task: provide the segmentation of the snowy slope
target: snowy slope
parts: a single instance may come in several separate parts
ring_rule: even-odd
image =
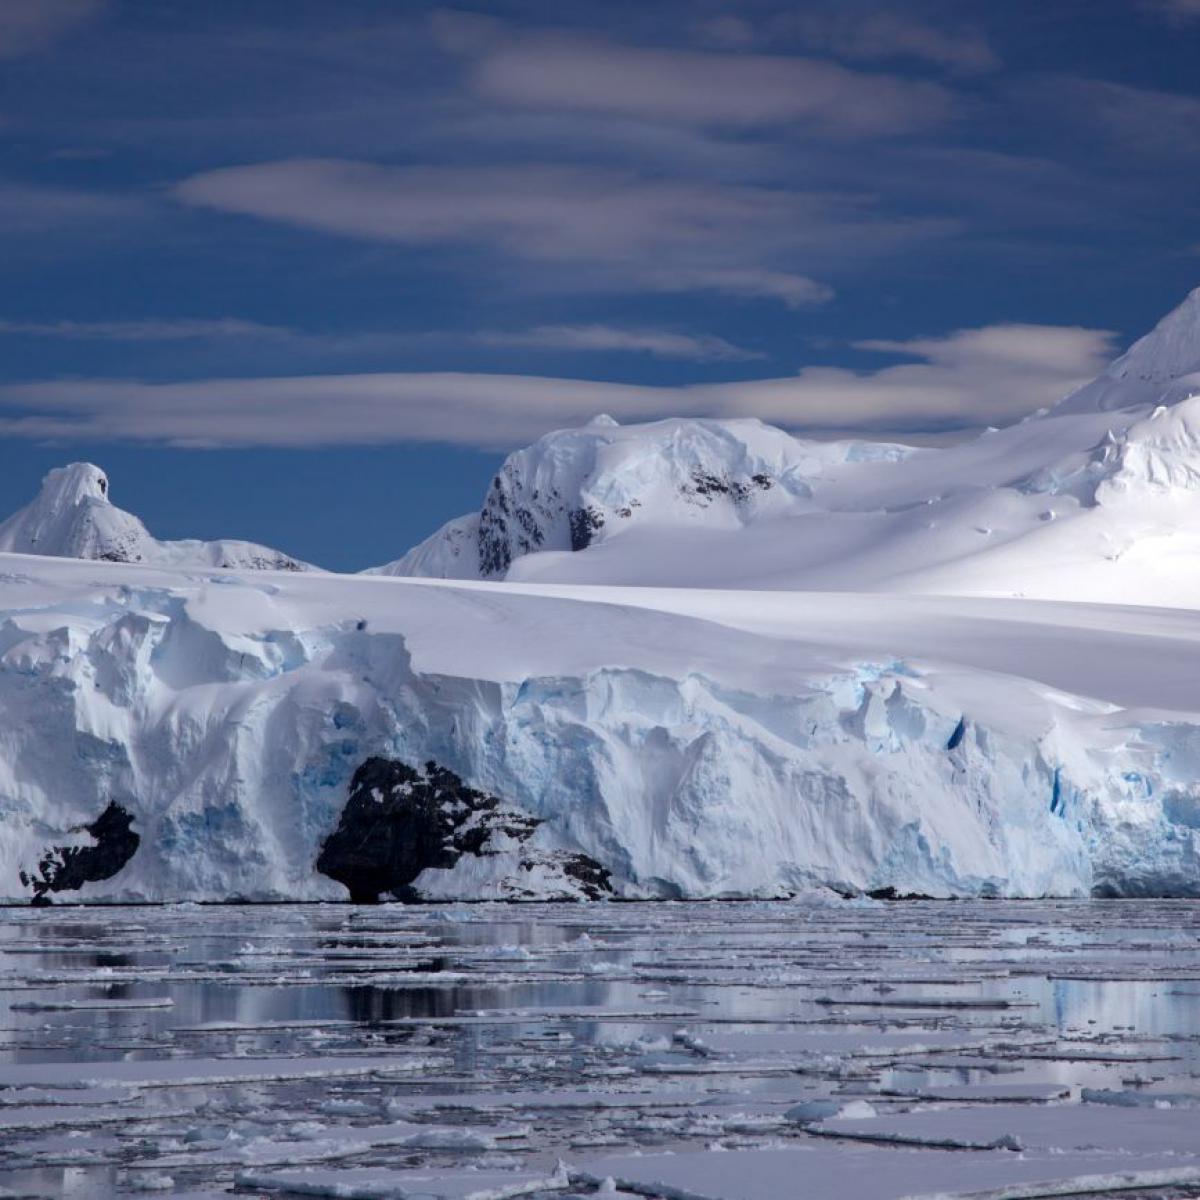
[[[808,443],[752,421],[669,421],[619,428],[607,421],[548,437],[507,459],[477,516],[461,518],[382,571],[389,574],[574,583],[994,595],[1192,606],[1200,602],[1200,303],[1198,290],[1099,378],[1050,411],[961,445],[921,451],[868,443]]]
[[[407,891],[424,896],[576,894],[581,862],[598,865],[619,895],[789,895],[816,886],[936,894],[1200,893],[1200,694],[1200,615],[1181,611],[986,599],[460,584],[312,574],[171,571],[128,565],[9,556],[0,594],[0,895],[29,896],[47,855],[46,873],[95,870],[73,898],[344,897],[346,889],[315,869],[329,836],[346,825],[352,785],[367,762],[399,763],[430,797],[469,818]],[[357,807],[380,805],[376,839],[385,840],[384,794],[359,787]],[[466,813],[456,780],[485,801]],[[101,840],[117,869],[98,870]],[[485,820],[477,853],[466,834]]]
[[[857,442],[807,443],[753,421],[666,421],[624,428],[603,417],[509,457],[478,514],[454,522],[396,564],[358,577],[211,569],[229,556],[191,543],[155,543],[136,520],[110,506],[101,473],[80,466],[52,476],[40,501],[0,529],[3,547],[72,552],[75,561],[7,554],[0,561],[0,897],[290,898],[793,895],[814,887],[939,895],[1200,894],[1200,394],[1193,395],[1200,343],[1200,296],[1195,295],[1101,377],[1051,411],[957,447],[919,450]]]
[[[911,448],[867,442],[807,443],[756,420],[723,421],[675,419],[624,427],[602,415],[580,429],[555,432],[508,457],[493,480],[480,512],[453,520],[399,560],[371,573],[456,578],[503,578],[513,564],[526,555],[577,552],[643,533],[656,544],[687,533],[732,534],[776,517],[813,510],[813,487],[852,463],[896,461],[914,453]]]
[[[0,524],[0,551],[121,562],[141,562],[175,566],[305,570],[314,568],[268,547],[237,540],[200,541],[196,540],[163,541],[153,538],[137,517],[113,505],[109,497],[109,483],[105,472],[90,463],[75,463],[49,471],[38,495],[30,504]]]

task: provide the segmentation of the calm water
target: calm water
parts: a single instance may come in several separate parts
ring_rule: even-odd
[[[1182,902],[959,902],[814,906],[790,903],[405,907],[296,906],[0,909],[0,1188],[41,1196],[179,1195],[282,1194],[300,1166],[313,1188],[338,1179],[383,1189],[418,1172],[444,1181],[449,1196],[467,1168],[534,1178],[564,1159],[578,1175],[542,1195],[586,1195],[588,1163],[616,1162],[629,1152],[800,1149],[829,1154],[946,1155],[946,1150],[862,1148],[787,1116],[798,1103],[869,1104],[881,1134],[894,1135],[884,1118],[968,1108],[1018,1123],[1035,1106],[1049,1131],[1082,1103],[1098,1123],[1125,1112],[1129,1144],[1084,1147],[1136,1166],[1153,1151],[1173,1165],[1200,1154],[1200,905]],[[1047,1133],[1047,1155],[1082,1150],[1071,1132]],[[1196,1117],[1191,1139],[1179,1114]]]

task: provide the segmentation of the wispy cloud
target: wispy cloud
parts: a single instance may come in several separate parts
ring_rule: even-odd
[[[834,290],[827,285],[804,275],[769,269],[731,267],[727,268],[680,268],[648,271],[643,280],[648,288],[665,292],[712,291],[735,297],[753,298],[760,297],[776,299],[793,309],[825,304],[834,298]]]
[[[656,329],[624,329],[601,324],[581,325],[544,325],[521,331],[483,331],[473,336],[475,341],[492,346],[592,352],[621,352],[647,354],[661,358],[697,361],[724,361],[750,360],[765,357],[760,353],[745,349],[713,335],[696,335]]]
[[[65,36],[75,31],[99,14],[107,0],[6,0],[0,6],[0,58],[12,58],[43,51]]]
[[[444,11],[434,23],[434,32],[444,48],[463,57],[469,68],[468,84],[478,97],[512,107],[627,115],[643,120],[750,129],[783,123],[800,124],[810,132],[835,137],[876,137],[907,133],[941,123],[954,113],[953,97],[938,85],[884,74],[852,70],[827,61],[784,55],[715,53],[697,50],[620,45],[600,38],[554,32],[516,31],[498,23],[482,23],[476,18]]]
[[[1181,25],[1200,20],[1200,0],[1143,0],[1143,7],[1149,11],[1156,13],[1175,25]]]
[[[1180,157],[1200,154],[1200,96],[1141,87],[1109,81],[1071,77],[1055,77],[1035,81],[1025,87],[1025,94],[1043,111],[1053,111],[1058,120],[1099,135],[1122,151],[1140,158],[1158,158],[1166,162],[1177,163]]]
[[[796,36],[813,47],[852,61],[879,62],[903,59],[931,63],[958,73],[973,73],[994,70],[1000,66],[1000,60],[982,32],[967,25],[935,25],[902,11],[864,12],[846,7],[818,8],[804,5],[767,23],[771,34]]]
[[[86,228],[101,224],[127,221],[145,210],[145,202],[136,196],[33,185],[0,180],[0,237],[19,237],[74,228]]]
[[[254,343],[276,350],[282,346],[289,355],[310,352],[330,354],[375,353],[431,345],[477,345],[500,348],[525,348],[587,353],[608,352],[644,354],[662,358],[695,361],[747,361],[764,357],[717,336],[651,328],[624,328],[598,323],[570,325],[546,324],[525,329],[465,331],[390,331],[372,330],[336,333],[310,331],[230,317],[147,320],[83,321],[32,321],[0,319],[0,337],[32,337],[71,341],[128,343],[223,342]]]
[[[585,167],[390,167],[361,162],[307,159],[264,163],[205,172],[178,183],[173,194],[184,203],[347,237],[412,245],[464,244],[548,266],[587,265],[587,275],[574,270],[564,276],[573,290],[606,285],[660,291],[710,291],[773,298],[794,307],[828,300],[832,292],[795,265],[880,253],[946,232],[945,222],[882,218],[868,198],[703,181],[648,177],[627,171]]]
[[[76,321],[32,322],[0,319],[0,336],[27,336],[82,340],[130,342],[162,342],[235,338],[248,339],[291,340],[298,336],[295,331],[284,327],[233,318],[205,319],[90,321]]]
[[[206,380],[160,384],[114,380],[51,381],[0,387],[0,433],[15,437],[137,441],[199,446],[310,446],[391,442],[433,442],[495,448],[524,443],[555,427],[579,423],[604,410],[623,420],[677,415],[760,417],[798,431],[859,431],[876,435],[915,431],[967,429],[1009,422],[1052,402],[1100,371],[1112,352],[1112,335],[1096,329],[1004,324],[909,341],[869,340],[859,347],[908,360],[869,371],[810,366],[793,376],[731,383],[662,387],[533,376],[453,373],[393,373]]]

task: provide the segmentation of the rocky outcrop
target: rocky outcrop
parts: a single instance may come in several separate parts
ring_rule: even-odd
[[[315,869],[347,887],[352,903],[375,903],[382,895],[410,901],[424,899],[419,879],[426,870],[453,870],[465,856],[508,860],[511,868],[500,882],[500,891],[512,899],[543,897],[547,894],[547,875],[558,878],[558,893],[582,899],[596,899],[612,893],[609,871],[588,856],[539,847],[530,842],[541,821],[493,796],[465,784],[458,775],[430,760],[419,770],[398,761],[374,756],[360,766],[351,780],[349,797],[336,829],[324,842]]]
[[[80,890],[87,882],[97,882],[111,878],[124,868],[139,848],[141,838],[132,828],[133,817],[123,806],[111,801],[98,818],[81,829],[95,840],[92,846],[58,845],[49,847],[39,862],[35,873],[20,871],[21,885],[31,890],[34,904],[50,904],[48,893]]]

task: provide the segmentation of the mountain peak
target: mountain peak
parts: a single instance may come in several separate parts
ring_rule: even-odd
[[[86,462],[77,462],[51,469],[43,479],[37,503],[73,505],[92,500],[109,503],[108,492],[109,485],[106,473],[94,464]]]
[[[1198,287],[1095,379],[1067,397],[1053,410],[1056,415],[1089,411],[1109,411],[1158,404],[1171,405],[1200,392],[1200,289]]]
[[[153,537],[138,517],[117,507],[110,500],[108,475],[94,463],[76,462],[48,471],[37,495],[31,503],[0,524],[0,552],[5,552],[134,563],[141,562],[188,567],[221,567],[259,569],[306,570],[307,565],[269,548],[241,541],[161,541]]]
[[[658,421],[622,425],[603,415],[578,428],[552,432],[507,458],[494,478],[479,512],[454,519],[399,560],[375,569],[377,573],[455,578],[505,578],[516,560],[548,552],[577,552],[649,526],[675,528],[683,539],[702,530],[732,530],[787,512],[811,496],[810,482],[851,459],[903,457],[912,451],[902,447],[848,442],[810,443],[753,419],[670,418]]]
[[[1200,288],[1196,288],[1173,310],[1160,320],[1153,330],[1140,339],[1109,368],[1110,373],[1119,378],[1133,378],[1156,382],[1168,382],[1200,371]]]

